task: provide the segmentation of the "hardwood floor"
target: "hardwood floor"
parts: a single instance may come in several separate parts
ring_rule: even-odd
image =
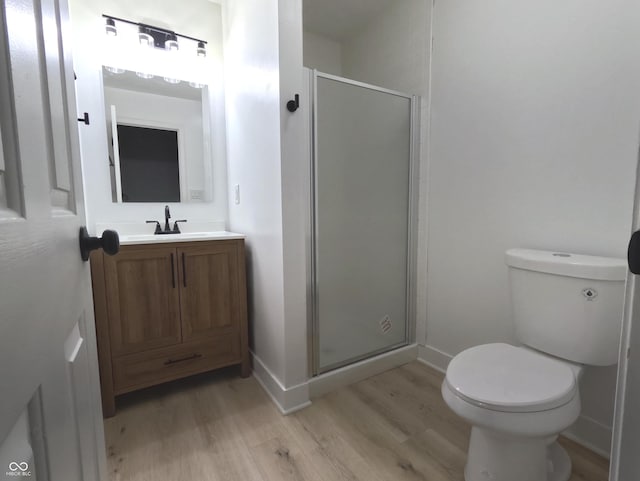
[[[388,481],[403,480],[462,481],[469,431],[469,427],[448,409],[440,395],[441,374],[417,361],[334,392],[314,401],[311,407],[288,416],[282,416],[254,378],[241,379],[234,370],[211,373],[126,395],[120,400],[116,416],[105,421],[109,469],[112,481]],[[562,442],[572,458],[574,471],[571,481],[607,481],[609,461],[564,438]]]

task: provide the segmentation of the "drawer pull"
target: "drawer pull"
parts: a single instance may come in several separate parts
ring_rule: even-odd
[[[182,261],[183,279],[183,285],[186,289],[187,286],[186,269],[185,257],[185,253],[183,251],[182,256]]]
[[[172,284],[172,288],[174,288],[176,287],[175,278],[175,272],[174,255],[172,252],[170,255],[171,266]]]
[[[202,357],[202,355],[197,353],[190,356],[184,358],[176,359],[170,359],[164,362],[165,367],[166,366],[186,361],[193,360],[197,359]]]

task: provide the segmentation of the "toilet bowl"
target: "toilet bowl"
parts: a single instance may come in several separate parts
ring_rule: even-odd
[[[526,348],[497,343],[478,346],[462,352],[452,360],[441,388],[446,403],[455,413],[473,426],[465,475],[465,481],[566,481],[570,478],[571,464],[565,450],[555,442],[558,434],[575,422],[580,412],[580,399],[577,381],[582,367],[551,358]]]
[[[578,419],[581,407],[578,382],[584,365],[606,366],[616,364],[621,324],[626,263],[621,259],[522,249],[512,249],[506,252],[514,327],[519,346],[502,343],[485,344],[467,349],[453,358],[448,367],[441,391],[446,404],[459,416],[472,425],[465,475],[465,481],[567,481],[571,475],[571,462],[566,452],[557,442],[558,435]]]

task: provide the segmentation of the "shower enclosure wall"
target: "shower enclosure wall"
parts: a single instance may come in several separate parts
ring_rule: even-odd
[[[414,244],[416,225],[415,178],[417,98],[410,95],[318,72],[313,70],[309,73],[312,105],[311,225],[310,264],[312,374],[317,375],[408,344],[413,335],[415,268]]]

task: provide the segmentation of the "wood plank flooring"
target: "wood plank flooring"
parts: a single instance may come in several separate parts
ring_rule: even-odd
[[[417,361],[334,392],[314,401],[310,408],[283,417],[253,378],[240,379],[234,369],[206,374],[126,395],[120,399],[116,416],[105,421],[109,471],[112,481],[445,481],[463,481],[463,471],[470,428],[448,409],[440,395],[441,374]],[[572,458],[574,471],[571,481],[607,481],[609,461],[564,438],[562,442]]]

